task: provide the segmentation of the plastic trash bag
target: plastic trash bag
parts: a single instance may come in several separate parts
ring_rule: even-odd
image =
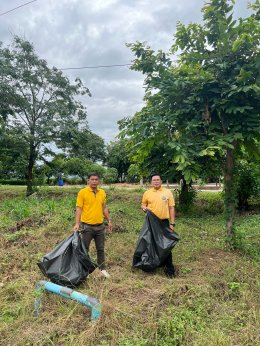
[[[180,239],[179,235],[175,232],[172,232],[157,216],[150,211],[147,211],[145,220],[138,239],[136,249],[134,253],[133,260],[133,267],[141,269],[145,271],[151,271],[163,264],[172,249],[177,243]]]
[[[97,266],[90,258],[88,254],[87,250],[84,244],[81,239],[79,232],[73,232],[69,237],[64,240],[59,244],[53,250],[47,254],[37,263],[43,274],[49,278],[53,282],[65,286],[74,287],[81,283],[90,273],[94,271]]]

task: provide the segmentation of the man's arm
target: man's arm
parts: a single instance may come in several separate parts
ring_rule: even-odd
[[[147,205],[148,205],[147,201],[145,197],[145,195],[144,193],[141,204],[141,208],[145,213],[147,210]]]
[[[169,206],[170,222],[170,228],[173,232],[174,231],[175,225],[172,224],[175,224],[175,210],[174,206]]]
[[[76,213],[75,217],[76,221],[75,225],[73,229],[75,230],[73,231],[79,231],[80,225],[81,216],[82,212],[82,208],[77,206],[76,209]]]
[[[109,213],[108,209],[106,205],[107,204],[103,204],[103,213],[105,218],[108,222],[108,231],[111,232],[112,232],[112,224]]]

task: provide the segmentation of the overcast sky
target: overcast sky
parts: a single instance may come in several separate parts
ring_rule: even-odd
[[[0,40],[6,45],[10,43],[13,35],[19,35],[32,42],[38,55],[47,60],[49,66],[54,66],[58,68],[121,64],[128,64],[134,58],[130,49],[126,47],[125,43],[140,41],[146,41],[154,50],[161,49],[166,51],[170,48],[177,21],[187,24],[191,22],[200,22],[202,18],[201,10],[204,0],[41,0],[36,1],[7,14],[0,16]],[[126,116],[131,116],[143,106],[143,75],[126,67],[115,67],[113,68],[106,68],[64,71],[72,80],[79,76],[92,93],[92,98],[86,96],[82,102],[87,108],[89,125],[91,130],[104,138],[106,142],[113,140],[118,132],[116,122]],[[29,1],[30,0],[0,0],[0,14]],[[246,0],[237,0],[235,10],[235,17],[245,17],[249,15]]]

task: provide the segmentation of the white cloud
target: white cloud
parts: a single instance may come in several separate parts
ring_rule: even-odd
[[[33,43],[38,55],[47,60],[50,66],[55,66],[59,68],[84,66],[105,65],[129,63],[134,58],[130,49],[125,46],[126,42],[145,41],[154,49],[168,50],[170,48],[177,21],[184,23],[197,22],[202,19],[201,8],[205,1],[203,0],[139,0],[39,0],[35,2],[0,17],[0,40],[6,44],[10,43],[12,34],[17,34],[24,37]],[[71,78],[80,77],[93,94],[92,98],[84,97],[84,102],[87,108],[90,127],[96,133],[100,135],[107,141],[112,140],[117,132],[117,121],[125,116],[131,116],[142,107],[144,90],[142,86],[143,74],[132,71],[128,67],[108,68],[63,71]],[[11,0],[7,1],[1,1],[0,8],[1,13],[22,4],[22,0]],[[236,16],[247,16],[246,1],[238,0],[235,9]]]

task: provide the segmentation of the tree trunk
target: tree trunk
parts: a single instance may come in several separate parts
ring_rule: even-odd
[[[235,236],[234,229],[234,218],[236,203],[236,193],[234,185],[234,181],[233,177],[234,173],[234,153],[235,149],[227,148],[226,158],[224,172],[224,179],[225,201],[225,205],[226,227],[226,235],[228,244],[232,247],[234,246],[234,240]]]
[[[181,185],[181,190],[179,196],[179,201],[180,207],[184,207],[187,203],[188,186],[188,185],[185,179],[182,176],[181,182],[182,180]]]
[[[31,195],[34,191],[33,186],[33,171],[35,160],[35,148],[33,144],[34,143],[30,143],[30,148],[28,164],[27,173],[27,188],[26,195],[27,197]]]

